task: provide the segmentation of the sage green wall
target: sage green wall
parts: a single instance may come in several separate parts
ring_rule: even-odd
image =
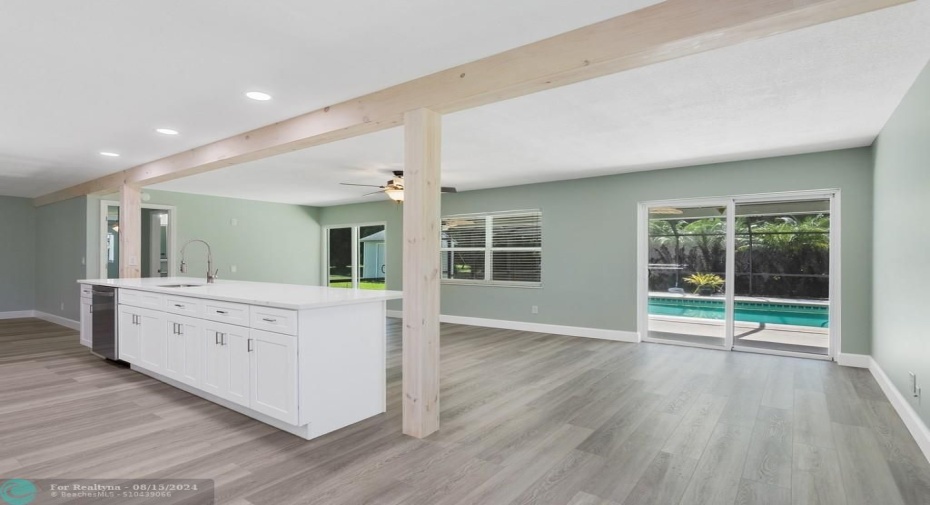
[[[210,243],[213,252],[215,268],[220,268],[220,279],[228,279],[314,285],[319,285],[320,273],[321,231],[318,222],[319,209],[311,207],[151,190],[145,189],[150,198],[146,203],[175,206],[177,210],[177,240],[174,253],[189,239],[201,239]],[[118,200],[118,195],[91,198],[87,205],[88,268],[87,277],[98,277],[100,200]],[[186,257],[190,269],[184,275],[194,277],[206,276],[206,251],[202,244],[193,244],[188,247]],[[231,272],[231,265],[236,265],[237,273]],[[234,227],[231,223],[234,219],[238,222]]]
[[[443,215],[523,209],[542,209],[543,236],[543,285],[542,289],[456,285],[442,285],[442,314],[629,331],[636,331],[636,264],[637,202],[650,200],[718,196],[797,190],[837,188],[842,190],[843,353],[870,353],[872,166],[871,148],[862,148],[829,152],[617,175],[613,176],[449,194],[442,196]],[[321,208],[320,221],[323,226],[361,222],[388,221],[388,288],[401,290],[402,207],[383,200],[375,203]],[[539,314],[531,314],[531,305],[539,306]]]
[[[35,249],[36,245],[35,232],[36,211],[31,199],[0,196],[0,313],[7,312],[33,310],[35,306]]]
[[[930,301],[928,286],[930,282],[930,236],[927,232],[926,220],[930,213],[930,65],[922,73],[882,131],[875,145],[874,198],[874,296],[873,357],[926,423],[930,425],[930,402],[922,403],[911,395],[908,372],[916,373],[925,393],[930,393],[930,335],[924,315]]]
[[[86,221],[86,197],[80,197],[36,208],[36,262],[35,277],[36,287],[35,310],[77,321],[80,316],[80,299],[79,288],[75,281],[84,278],[85,272],[84,262],[86,249],[85,225]]]

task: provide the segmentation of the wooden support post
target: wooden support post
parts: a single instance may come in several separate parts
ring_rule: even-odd
[[[141,278],[141,188],[135,185],[123,184],[120,189],[119,230],[119,278]]]
[[[418,438],[424,438],[439,429],[440,385],[439,375],[440,357],[439,314],[440,282],[440,182],[441,116],[432,110],[418,109],[404,114],[405,128],[404,207],[403,218],[403,412],[403,433]]]

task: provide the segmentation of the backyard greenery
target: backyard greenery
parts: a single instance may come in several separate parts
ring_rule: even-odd
[[[829,297],[829,245],[830,217],[823,213],[771,216],[740,216],[736,218],[736,244],[734,289],[737,295],[814,299],[824,299]],[[649,288],[654,291],[665,291],[671,288],[681,288],[681,281],[700,289],[695,275],[716,275],[723,282],[726,269],[726,220],[722,217],[705,217],[700,219],[666,218],[649,219],[650,263]]]
[[[724,285],[724,279],[718,275],[710,273],[696,273],[684,278],[685,282],[694,286],[695,288],[695,293],[706,294],[712,294]]]
[[[385,282],[379,282],[359,281],[359,289],[370,290],[383,290],[387,288]],[[351,280],[346,281],[332,281],[329,283],[329,287],[340,288],[351,288]]]

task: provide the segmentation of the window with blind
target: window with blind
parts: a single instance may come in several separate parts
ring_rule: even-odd
[[[441,253],[441,273],[443,281],[497,285],[541,286],[541,214],[539,210],[481,214],[456,215],[442,218]]]

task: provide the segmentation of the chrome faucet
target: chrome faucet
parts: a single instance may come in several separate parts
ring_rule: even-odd
[[[213,268],[212,251],[210,246],[206,241],[198,239],[193,239],[185,243],[182,247],[180,253],[181,257],[180,268],[181,273],[187,273],[187,265],[184,259],[184,251],[188,245],[194,242],[199,242],[204,244],[207,248],[207,283],[213,283],[218,275],[218,268],[215,272]]]

